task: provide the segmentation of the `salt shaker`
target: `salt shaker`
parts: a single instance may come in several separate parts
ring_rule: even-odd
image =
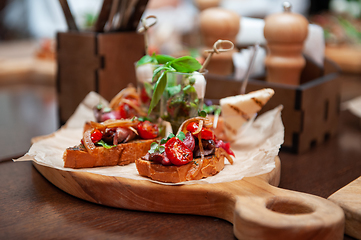
[[[240,15],[233,11],[216,7],[206,9],[200,13],[200,28],[202,39],[204,44],[207,49],[212,49],[214,43],[219,39],[231,41],[235,46],[236,41],[236,37],[240,29]],[[208,72],[213,74],[224,75],[229,75],[233,73],[233,62],[232,57],[233,53],[238,50],[234,49],[233,50],[219,54],[214,54],[212,58],[207,67]],[[209,53],[204,53],[205,58]]]
[[[305,65],[305,60],[302,54],[305,39],[307,38],[308,32],[308,22],[306,18],[299,14],[291,12],[291,4],[287,2],[283,3],[284,12],[270,15],[265,18],[264,35],[267,41],[268,53],[265,59],[265,63],[267,70],[267,81],[272,82],[294,85],[299,85],[301,72]]]

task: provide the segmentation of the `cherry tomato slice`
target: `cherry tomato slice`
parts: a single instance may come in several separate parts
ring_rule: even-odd
[[[206,128],[202,128],[201,133],[201,138],[206,140],[210,140],[214,139],[214,134],[212,130]]]
[[[159,133],[158,126],[155,124],[153,124],[148,121],[143,121],[145,122],[139,122],[137,126],[138,133],[142,139],[152,139],[157,137]]]
[[[92,133],[91,135],[91,139],[93,143],[95,143],[101,140],[103,136],[103,134],[97,129],[95,129]]]
[[[196,122],[192,122],[188,124],[186,129],[193,134],[198,128],[198,124]]]
[[[214,134],[212,130],[206,128],[202,128],[201,133],[201,138],[206,140],[210,140],[214,139]],[[192,122],[188,124],[186,129],[193,134],[195,133],[198,128],[199,125],[197,123],[193,122]],[[198,134],[194,135],[197,136],[198,136]]]
[[[169,139],[165,145],[165,152],[171,163],[177,166],[185,165],[186,164],[193,160],[193,154],[191,150],[186,147],[184,143],[174,136],[173,138]]]

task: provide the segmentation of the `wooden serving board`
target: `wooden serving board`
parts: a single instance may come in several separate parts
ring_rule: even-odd
[[[34,165],[42,175],[56,186],[68,193],[84,200],[108,206],[127,209],[145,211],[203,215],[221,218],[233,223],[235,236],[240,239],[343,239],[344,215],[340,207],[325,199],[311,195],[277,188],[280,178],[280,159],[276,157],[276,168],[269,173],[262,175],[231,182],[212,184],[201,184],[172,186],[159,184],[144,180],[135,180],[117,177],[111,177],[91,173],[66,171],[44,166],[33,162]]]
[[[345,233],[349,235],[358,239],[361,239],[361,176],[355,180],[331,195],[328,199],[333,202],[340,206],[344,210],[345,216]]]

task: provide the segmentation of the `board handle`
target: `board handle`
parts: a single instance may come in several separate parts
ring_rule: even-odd
[[[239,239],[299,239],[343,239],[344,229],[344,214],[341,208],[327,200],[313,195],[302,193],[271,187],[271,190],[274,196],[266,198],[258,197],[249,197],[237,196],[234,217],[234,234]]]

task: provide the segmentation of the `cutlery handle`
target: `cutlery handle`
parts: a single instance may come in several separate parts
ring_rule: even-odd
[[[344,227],[344,214],[341,208],[327,200],[313,195],[286,190],[281,189],[269,186],[269,189],[275,194],[266,198],[261,197],[237,196],[236,201],[233,224],[234,224],[234,234],[239,239],[296,239],[343,239]]]

